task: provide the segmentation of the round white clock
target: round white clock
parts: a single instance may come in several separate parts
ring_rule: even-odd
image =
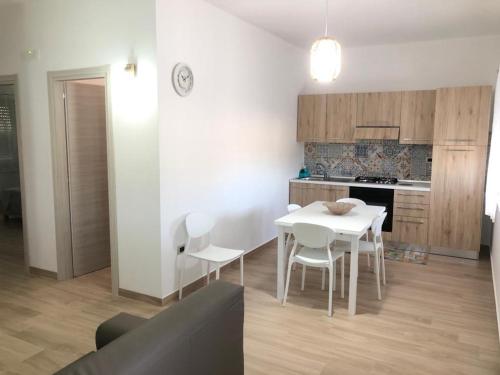
[[[172,83],[175,90],[177,94],[184,97],[188,95],[192,90],[194,83],[194,79],[192,71],[189,66],[183,63],[179,63],[174,66],[172,73]]]

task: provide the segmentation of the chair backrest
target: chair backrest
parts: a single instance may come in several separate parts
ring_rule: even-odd
[[[327,227],[315,224],[305,223],[294,223],[293,226],[293,233],[295,238],[298,243],[304,246],[312,248],[323,248],[328,245],[335,240],[335,235],[334,231]]]
[[[289,204],[287,207],[288,213],[291,213],[298,210],[299,209],[303,207],[297,204]]]
[[[372,224],[371,230],[373,234],[376,238],[381,238],[382,234],[382,227],[385,220],[387,216],[387,212],[384,212],[376,218],[375,219]]]
[[[215,226],[215,222],[213,218],[205,214],[201,213],[192,213],[187,215],[185,222],[187,232],[189,237],[194,238],[199,238],[204,236],[209,233],[213,228]]]
[[[343,198],[336,201],[337,202],[346,203],[350,203],[355,205],[358,206],[366,206],[366,203],[363,201],[359,199],[355,198]]]

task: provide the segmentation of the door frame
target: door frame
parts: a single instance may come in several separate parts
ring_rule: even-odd
[[[16,126],[18,154],[18,159],[20,182],[21,200],[22,222],[23,238],[24,260],[24,265],[25,271],[28,275],[30,272],[29,249],[27,215],[24,174],[23,151],[22,128],[21,119],[19,87],[18,80],[18,75],[0,75],[0,85],[13,85],[14,89],[16,118]]]
[[[49,97],[49,107],[53,174],[57,264],[57,274],[58,280],[65,280],[74,278],[71,237],[68,174],[68,162],[66,144],[66,133],[64,111],[60,110],[63,103],[62,88],[64,81],[101,78],[105,80],[106,135],[107,151],[109,213],[112,292],[112,296],[118,296],[119,282],[117,235],[116,194],[113,128],[111,102],[111,82],[109,65],[71,70],[51,71],[47,73]]]

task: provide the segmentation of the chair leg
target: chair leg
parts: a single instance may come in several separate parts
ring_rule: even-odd
[[[386,285],[386,281],[385,264],[385,260],[384,247],[382,244],[380,254],[381,259],[382,271],[383,286],[384,285]]]
[[[210,268],[211,264],[210,261],[207,261],[207,285],[209,285],[210,281]]]
[[[344,298],[345,284],[344,278],[345,264],[345,255],[343,255],[341,261],[341,298]]]
[[[181,266],[180,265],[179,283],[179,300],[183,299],[182,298],[183,284],[183,277],[185,266],[185,260],[186,256],[185,253],[182,257]]]
[[[331,317],[333,312],[333,284],[334,280],[333,273],[332,271],[336,268],[335,267],[334,265],[330,265],[329,268],[329,290],[328,309],[328,316]]]
[[[289,287],[290,281],[290,277],[292,265],[292,261],[290,259],[288,266],[286,282],[285,288],[283,302],[282,300],[282,305],[285,306],[287,298]]]
[[[379,300],[383,299],[381,297],[380,278],[380,256],[377,249],[374,261],[375,261],[374,268],[375,268],[377,287],[377,292],[378,300]]]
[[[216,280],[219,280],[220,276],[220,265],[221,264],[217,263],[216,268]]]
[[[240,258],[240,283],[243,287],[244,283],[244,271],[243,254]]]
[[[336,271],[337,265],[335,260],[333,263],[333,291],[336,291]]]
[[[325,290],[325,278],[326,268],[322,268],[322,283],[321,290]]]
[[[305,285],[306,268],[306,265],[303,265],[302,272],[301,289],[301,291],[304,291]]]
[[[371,254],[367,253],[367,264],[369,269],[371,268],[370,255]]]

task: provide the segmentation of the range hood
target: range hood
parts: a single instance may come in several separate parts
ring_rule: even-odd
[[[399,134],[400,128],[395,126],[357,126],[355,129],[354,138],[357,140],[399,140]]]

